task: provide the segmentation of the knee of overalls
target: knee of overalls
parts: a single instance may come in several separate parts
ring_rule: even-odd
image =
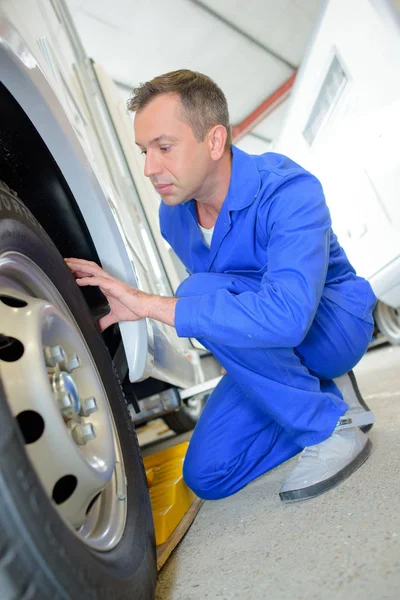
[[[184,481],[197,496],[205,500],[215,500],[223,498],[232,494],[237,490],[232,489],[232,472],[235,468],[237,460],[233,461],[234,464],[216,465],[210,464],[203,452],[199,452],[189,447],[183,466],[183,473]]]
[[[212,293],[220,289],[226,289],[231,292],[237,293],[237,292],[232,275],[228,274],[210,273],[196,273],[184,279],[178,287],[175,293],[175,297],[185,297],[198,296]]]

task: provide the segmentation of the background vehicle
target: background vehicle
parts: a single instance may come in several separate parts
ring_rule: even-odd
[[[0,371],[0,585],[2,600],[23,599],[88,598],[153,598],[156,570],[153,526],[146,483],[133,424],[164,414],[172,426],[179,431],[192,428],[198,418],[205,393],[218,381],[219,365],[199,346],[177,337],[173,329],[150,321],[120,324],[100,334],[94,322],[109,309],[99,290],[79,290],[62,257],[77,256],[98,262],[115,276],[148,292],[170,295],[185,273],[157,231],[158,198],[139,175],[141,165],[131,146],[130,122],[124,111],[113,104],[112,96],[119,97],[107,75],[86,57],[63,1],[3,0],[0,10]]]
[[[332,216],[334,230],[357,271],[369,279],[379,300],[376,312],[376,320],[380,329],[392,343],[400,343],[400,322],[398,311],[400,304],[400,206],[398,199],[400,184],[400,161],[397,147],[400,133],[400,102],[397,78],[400,66],[400,35],[397,21],[393,16],[390,3],[358,0],[351,2],[332,0],[326,6],[298,75],[286,121],[274,149],[286,154],[319,176],[323,184]],[[355,27],[345,27],[344,23],[353,23]]]

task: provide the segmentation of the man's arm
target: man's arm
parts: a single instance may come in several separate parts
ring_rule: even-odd
[[[175,327],[175,310],[178,299],[174,298],[157,296],[150,296],[148,304],[148,317],[164,323],[170,326]]]

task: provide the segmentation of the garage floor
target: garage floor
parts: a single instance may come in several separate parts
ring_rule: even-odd
[[[327,494],[303,503],[283,505],[278,498],[279,487],[292,466],[291,461],[262,477],[234,496],[223,500],[205,503],[188,533],[159,575],[157,600],[233,599],[310,600],[348,599],[352,600],[399,599],[400,582],[400,347],[385,346],[371,350],[356,369],[359,385],[366,401],[376,413],[378,421],[370,433],[374,446],[372,456],[349,480]],[[147,449],[153,452],[165,446],[165,442]],[[165,429],[160,432],[160,437],[168,435]]]

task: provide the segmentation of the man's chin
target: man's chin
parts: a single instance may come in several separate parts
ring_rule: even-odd
[[[172,194],[162,194],[161,197],[164,203],[169,206],[174,206],[188,202],[190,199],[178,194],[174,194],[170,193]]]
[[[184,202],[184,201],[179,199],[179,198],[168,196],[162,196],[163,203],[169,206],[175,206],[180,204]]]

